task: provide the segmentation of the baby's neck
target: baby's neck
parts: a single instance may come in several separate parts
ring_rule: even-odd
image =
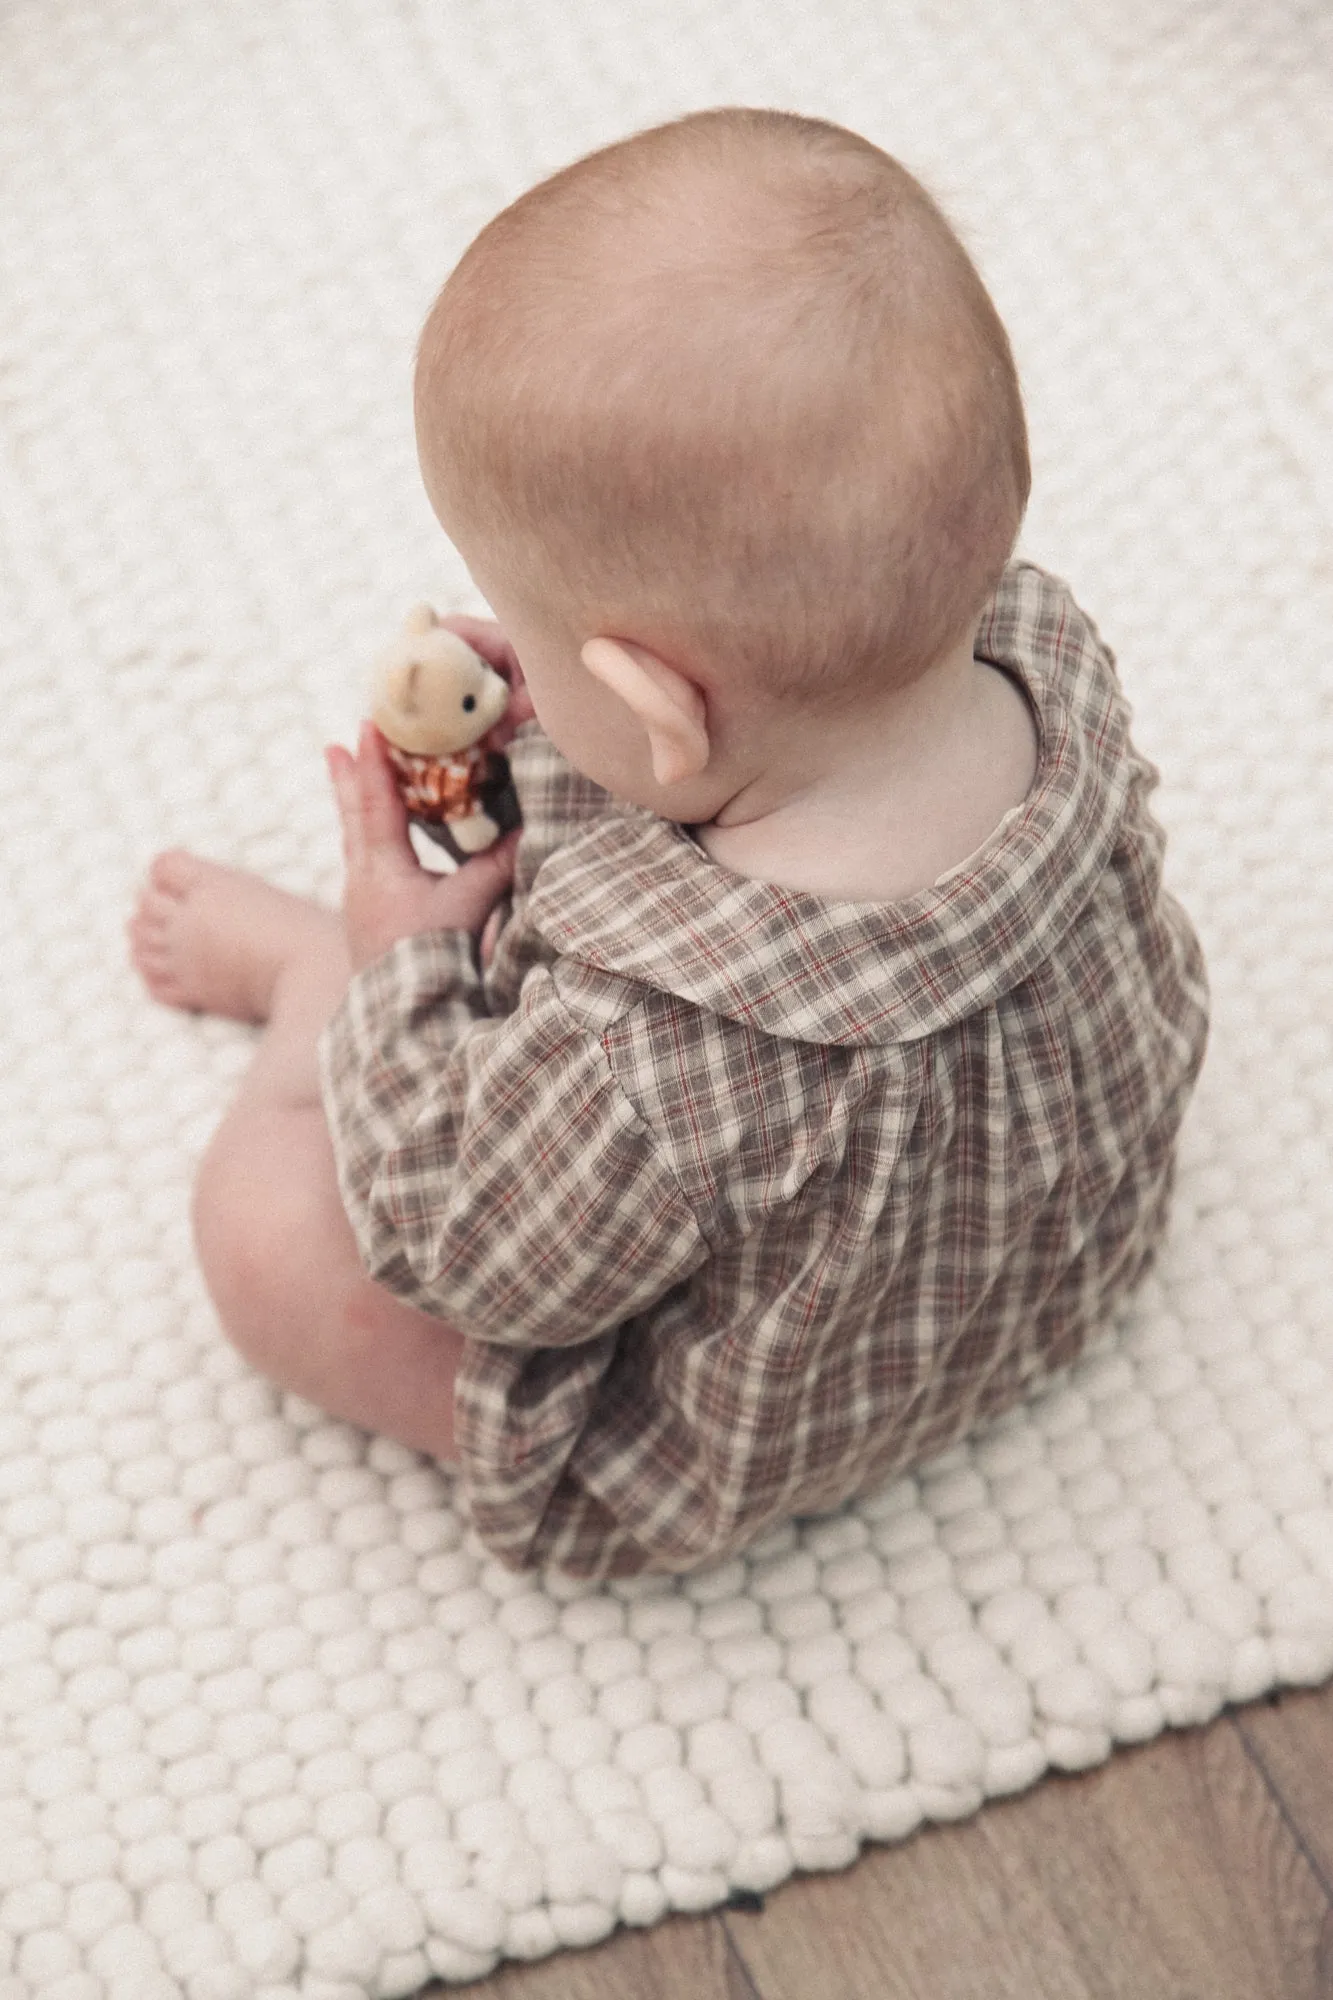
[[[911,685],[819,732],[806,723],[785,741],[778,730],[778,759],[695,832],[709,858],[739,874],[832,899],[893,902],[930,886],[982,847],[1009,810],[1024,802],[1037,768],[1037,734],[1027,698],[1004,673],[972,658],[969,641]]]

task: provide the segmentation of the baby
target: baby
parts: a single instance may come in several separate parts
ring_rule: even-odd
[[[347,854],[342,917],[180,852],[159,857],[131,928],[137,965],[158,999],[266,1024],[256,1058],[199,1171],[195,1217],[200,1260],[227,1334],[262,1372],[330,1411],[456,1465],[476,1529],[502,1561],[604,1577],[716,1561],[788,1515],[826,1510],[943,1448],[1077,1354],[1146,1268],[1162,1233],[1177,1131],[1205,1043],[1203,970],[1192,930],[1161,884],[1162,842],[1109,653],[1061,584],[1011,557],[1029,479],[1023,412],[1007,339],[977,272],[930,198],[901,166],[849,131],[785,114],[721,109],[640,134],[559,172],[498,215],[467,251],[431,310],[417,355],[416,426],[429,499],[500,621],[450,620],[508,679],[522,831],[444,878],[418,868],[379,737],[328,754]]]

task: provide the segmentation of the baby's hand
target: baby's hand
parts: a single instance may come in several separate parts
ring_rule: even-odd
[[[407,814],[396,786],[379,731],[369,722],[362,727],[356,756],[339,746],[331,746],[325,754],[342,826],[346,870],[343,916],[347,948],[354,972],[371,963],[401,938],[436,929],[456,929],[478,934],[511,885],[517,834],[511,834],[445,876],[426,871],[418,864],[409,840]]]

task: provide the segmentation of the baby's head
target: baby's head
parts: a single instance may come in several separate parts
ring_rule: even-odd
[[[423,329],[417,372],[417,429],[426,484],[438,514],[524,656],[521,633],[577,663],[586,640],[606,634],[677,665],[718,709],[840,706],[924,672],[970,632],[1013,547],[1030,479],[1022,406],[1007,338],[983,285],[950,227],[916,180],[867,141],[837,127],[776,112],[725,110],[697,114],[608,147],[540,183],[483,229],[447,281]],[[596,689],[570,712],[591,724],[606,693]],[[544,691],[528,673],[541,720]]]

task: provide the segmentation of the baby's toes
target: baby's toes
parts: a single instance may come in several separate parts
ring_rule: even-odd
[[[159,853],[150,865],[149,880],[153,888],[178,901],[188,895],[204,870],[200,859],[184,850],[172,849]]]
[[[126,927],[132,963],[153,997],[168,1003],[179,1004],[179,984],[174,953],[171,949],[169,935],[163,925],[136,915]]]
[[[145,891],[126,926],[126,930],[132,954],[138,963],[141,959],[165,960],[170,954],[170,931],[163,905],[165,900],[150,891]]]
[[[162,891],[150,882],[142,887],[128,927],[131,933],[144,941],[157,940],[165,945],[179,920],[181,909],[181,899],[179,895]]]

